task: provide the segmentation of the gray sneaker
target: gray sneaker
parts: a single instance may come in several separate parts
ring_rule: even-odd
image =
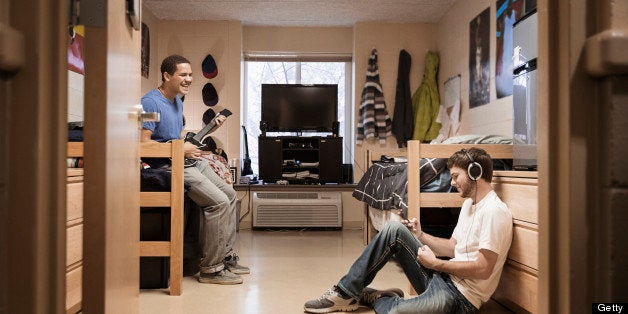
[[[198,280],[200,283],[217,284],[228,285],[236,284],[240,284],[243,282],[242,278],[238,275],[232,273],[226,269],[220,271],[215,273],[206,273],[200,272]]]
[[[224,264],[225,266],[231,273],[240,275],[241,274],[250,274],[250,269],[247,267],[238,264],[239,258],[238,254],[234,254],[229,256],[224,259]]]
[[[341,311],[347,312],[357,310],[359,307],[358,301],[350,297],[345,298],[341,296],[339,292],[337,291],[338,287],[333,287],[324,293],[320,298],[313,300],[307,301],[304,306],[304,310],[309,313],[327,313]]]
[[[393,297],[397,297],[404,298],[404,293],[401,289],[395,288],[384,290],[379,290],[368,287],[364,288],[360,298],[360,303],[366,306],[373,307],[373,305],[377,299],[386,296]]]

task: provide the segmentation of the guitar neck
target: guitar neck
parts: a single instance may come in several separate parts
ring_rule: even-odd
[[[199,142],[216,126],[215,118],[194,136],[193,135],[193,139]]]
[[[242,125],[243,133],[244,131],[245,148],[245,156],[248,160],[249,156],[248,141],[248,138],[246,130],[244,125]]]
[[[202,129],[194,136],[193,135],[193,139],[199,142],[217,125],[216,120],[219,116],[223,116],[227,117],[231,115],[233,113],[228,110],[228,109],[224,109]]]

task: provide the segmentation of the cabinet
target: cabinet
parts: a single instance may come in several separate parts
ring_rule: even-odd
[[[259,137],[259,168],[260,178],[266,182],[274,182],[278,180],[287,180],[291,183],[340,183],[342,179],[342,137]]]
[[[66,313],[76,313],[81,310],[82,288],[82,270],[83,208],[83,169],[69,168],[67,171],[67,197],[66,244]]]

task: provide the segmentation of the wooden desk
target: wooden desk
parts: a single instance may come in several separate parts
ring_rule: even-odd
[[[270,184],[234,184],[234,189],[237,191],[287,191],[327,191],[331,192],[338,191],[343,192],[352,191],[356,188],[357,184],[330,184],[316,185],[314,184],[310,185],[288,184],[290,185]]]

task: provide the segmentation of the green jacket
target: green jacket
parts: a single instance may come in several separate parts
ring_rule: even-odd
[[[425,70],[422,83],[412,97],[412,103],[415,125],[413,135],[413,140],[430,141],[437,137],[442,124],[436,122],[439,111],[439,107],[440,103],[436,77],[438,71],[439,57],[435,52],[428,51],[425,60]]]

